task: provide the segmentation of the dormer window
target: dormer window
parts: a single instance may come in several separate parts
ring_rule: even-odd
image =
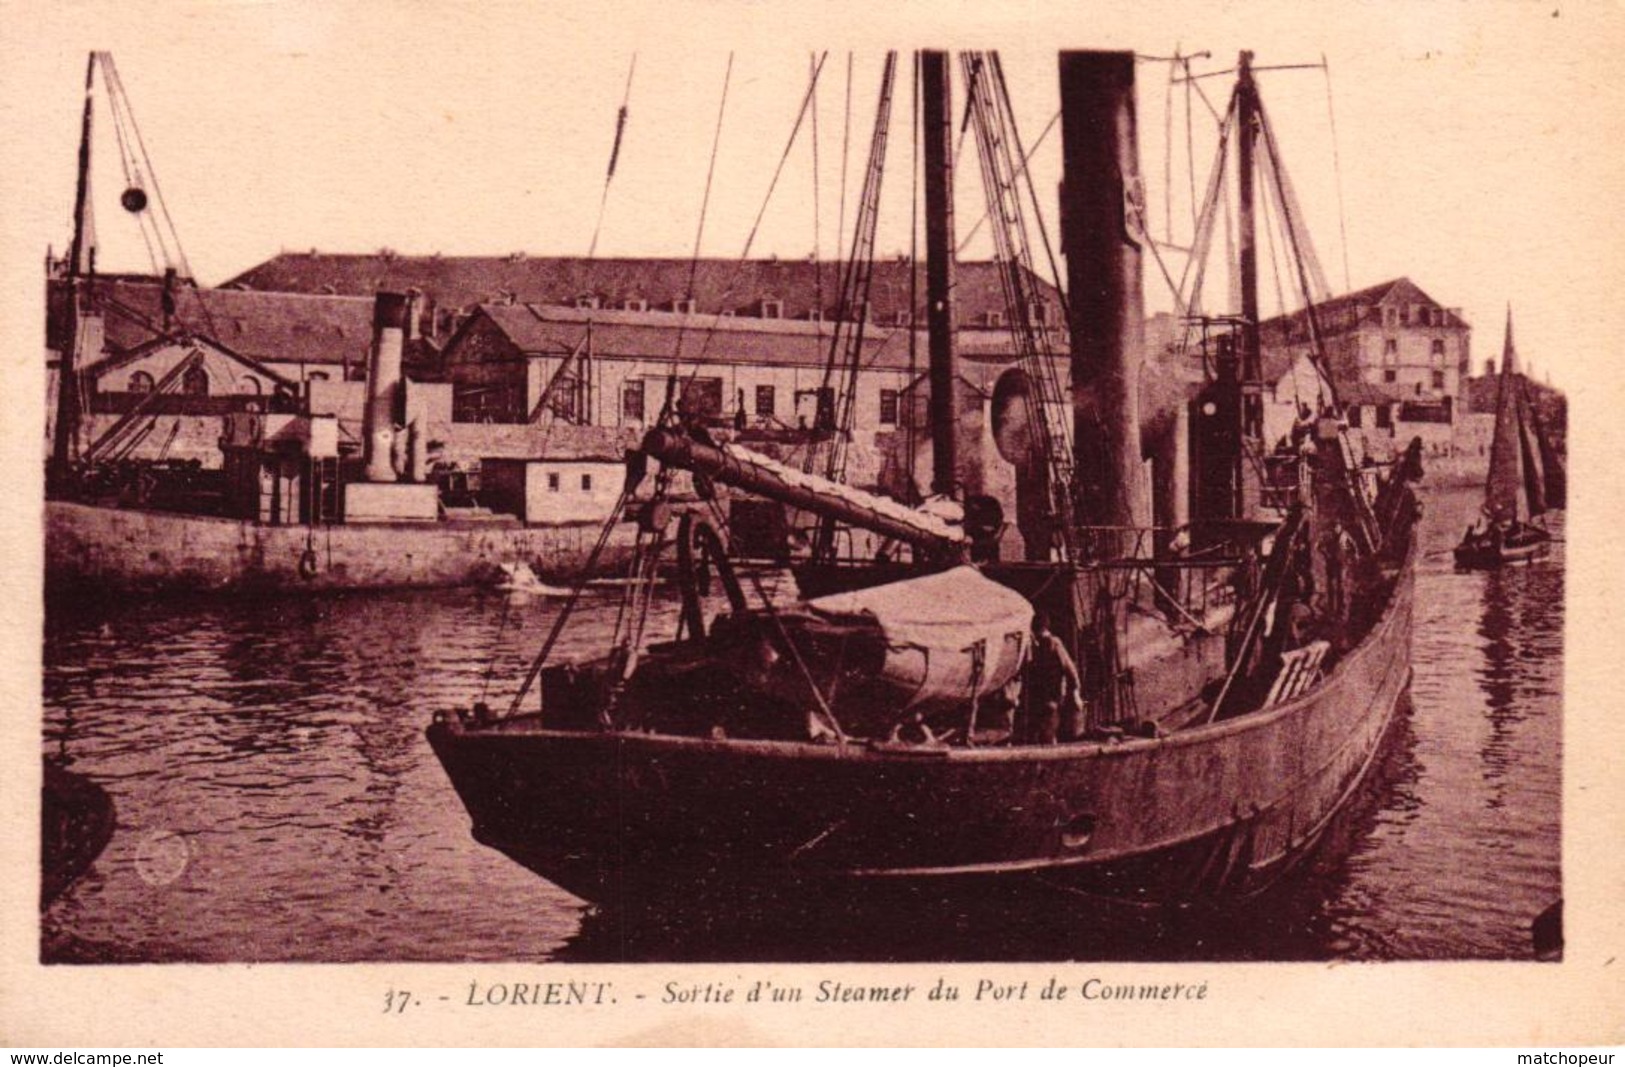
[[[690,297],[674,300],[672,303],[672,309],[675,313],[689,315],[695,314],[697,310],[697,303],[695,299]]]
[[[996,311],[986,311],[983,316],[983,325],[990,328],[998,328],[1004,326],[1004,318],[1002,312]]]
[[[1032,319],[1035,324],[1043,325],[1048,323],[1049,315],[1049,308],[1046,303],[1039,301],[1032,306]]]
[[[779,319],[783,317],[783,304],[782,300],[773,299],[761,301],[761,317],[765,319]]]
[[[588,294],[581,294],[576,297],[574,301],[574,306],[578,309],[598,309],[600,305],[599,299],[596,295]]]
[[[635,312],[645,312],[649,309],[647,300],[640,298],[631,298],[622,302],[622,309]]]
[[[893,326],[905,328],[910,326],[912,322],[912,316],[910,311],[906,309],[895,311],[893,318]]]
[[[822,309],[815,308],[808,311],[806,317],[809,322],[822,322],[824,317]]]

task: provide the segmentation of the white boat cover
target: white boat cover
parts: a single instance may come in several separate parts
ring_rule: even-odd
[[[889,645],[959,652],[984,639],[996,650],[1009,634],[1027,635],[1033,618],[1033,606],[1020,594],[988,578],[970,566],[961,566],[944,572],[814,599],[805,605],[813,613],[832,620],[856,616],[872,618],[882,630]]]

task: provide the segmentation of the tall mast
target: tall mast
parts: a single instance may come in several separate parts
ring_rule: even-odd
[[[69,276],[74,277],[93,272],[93,264],[85,261],[94,255],[89,246],[92,240],[90,218],[90,176],[94,73],[98,55],[92,51],[87,61],[81,135],[79,148],[73,235],[69,261]]]
[[[1521,498],[1525,491],[1523,460],[1517,402],[1518,380],[1517,356],[1513,338],[1512,313],[1508,306],[1503,354],[1497,391],[1497,405],[1486,484],[1484,510],[1490,521],[1507,523],[1520,521],[1528,515],[1527,503]]]
[[[90,233],[90,173],[94,74],[98,55],[92,51],[87,60],[72,239],[67,265],[66,326],[63,348],[59,358],[57,408],[54,426],[51,465],[54,480],[60,481],[76,458],[78,409],[78,349],[81,343],[80,312],[80,277],[94,271],[94,253]]]
[[[927,312],[930,402],[929,411],[933,450],[933,493],[952,496],[960,486],[957,424],[960,414],[952,302],[955,275],[955,239],[951,143],[953,119],[947,53],[943,51],[920,52],[927,254]]]
[[[1260,504],[1260,483],[1246,457],[1250,451],[1255,457],[1262,452],[1262,375],[1260,353],[1259,312],[1255,198],[1255,159],[1259,117],[1258,94],[1251,67],[1252,53],[1244,50],[1238,58],[1237,113],[1239,140],[1238,163],[1239,208],[1238,213],[1238,266],[1240,278],[1242,324],[1240,336],[1241,438],[1238,478],[1241,518],[1255,518]]]
[[[1125,530],[1140,525],[1148,511],[1142,474],[1138,398],[1143,335],[1142,243],[1145,239],[1134,99],[1134,55],[1129,52],[1062,52],[1060,59],[1060,89],[1064,171],[1061,195],[1062,246],[1067,263],[1079,518],[1084,525]],[[1107,556],[1123,556],[1135,551],[1132,536],[1094,538]]]

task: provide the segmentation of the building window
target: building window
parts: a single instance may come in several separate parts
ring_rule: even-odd
[[[721,417],[723,409],[723,400],[722,379],[718,376],[717,377],[692,378],[683,383],[679,409],[682,414],[704,417]]]
[[[622,418],[628,421],[642,422],[645,418],[645,383],[640,380],[632,380],[624,383],[622,393]]]
[[[783,317],[783,302],[780,300],[763,300],[761,304],[761,317],[767,319],[779,319]]]
[[[560,489],[560,474],[556,472],[550,472],[547,476],[547,487],[549,492],[558,492]]]
[[[1389,338],[1384,340],[1384,362],[1391,364],[1397,362],[1398,350],[1398,346],[1397,339]]]
[[[589,473],[583,473],[580,477],[580,482],[581,490],[589,493],[592,489],[592,475]]]
[[[882,389],[880,393],[879,406],[879,422],[884,425],[896,425],[898,421],[898,410],[899,392],[894,389]]]
[[[1445,353],[1445,348],[1443,339],[1434,339],[1431,343],[1430,354],[1432,362],[1436,366],[1443,364]]]
[[[579,309],[597,309],[600,304],[599,298],[595,295],[589,294],[581,294],[576,297],[574,301],[575,307]]]
[[[697,307],[696,301],[692,298],[684,298],[673,301],[672,307],[674,312],[681,314],[686,314],[691,315],[696,313]]]
[[[1391,327],[1398,324],[1398,311],[1394,308],[1390,307],[1384,309],[1384,324]]]
[[[1434,370],[1432,373],[1432,389],[1442,391],[1446,388],[1445,372],[1442,370]]]
[[[906,309],[895,311],[893,319],[893,326],[901,328],[908,328],[912,323],[912,315],[910,311]]]
[[[1362,410],[1360,406],[1356,404],[1348,407],[1347,411],[1348,425],[1352,428],[1359,429],[1362,425]]]
[[[207,396],[209,392],[209,380],[207,372],[200,366],[194,366],[186,370],[182,377],[182,394],[188,396]]]
[[[646,312],[648,309],[648,301],[640,298],[633,298],[623,301],[622,306],[624,310],[638,312]]]
[[[1042,301],[1037,301],[1032,308],[1032,319],[1034,323],[1042,325],[1047,323],[1049,319],[1049,308],[1048,304]]]
[[[984,325],[990,328],[998,328],[1003,326],[1003,316],[1002,312],[996,311],[987,311],[984,315]]]
[[[1381,429],[1392,429],[1392,420],[1390,407],[1386,404],[1380,404],[1375,406],[1375,427]]]
[[[142,371],[136,371],[130,377],[128,384],[128,392],[134,394],[144,394],[152,392],[154,385],[154,380],[149,373]]]
[[[771,417],[775,415],[775,391],[773,385],[758,385],[755,389],[755,414],[759,417]]]
[[[1397,378],[1397,371],[1392,369],[1388,369],[1383,372],[1383,381],[1390,384],[1396,382]]]

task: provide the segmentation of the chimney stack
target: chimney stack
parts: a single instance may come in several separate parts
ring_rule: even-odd
[[[397,477],[391,458],[396,426],[403,420],[402,361],[409,299],[403,294],[383,291],[376,293],[372,347],[369,359],[363,427],[365,476],[370,482],[395,482]]]

